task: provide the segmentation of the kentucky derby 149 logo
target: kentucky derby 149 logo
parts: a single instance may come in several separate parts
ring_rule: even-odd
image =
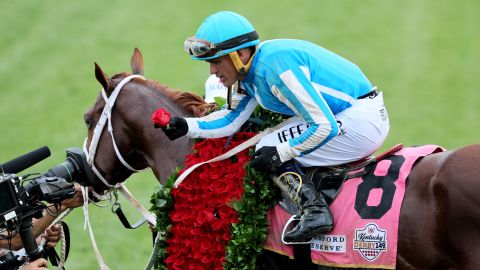
[[[382,230],[378,228],[377,224],[373,223],[369,223],[362,229],[355,230],[355,238],[353,242],[353,249],[358,251],[366,260],[371,261],[375,260],[383,250],[384,252],[387,248],[387,242],[386,237],[387,235],[386,230]]]

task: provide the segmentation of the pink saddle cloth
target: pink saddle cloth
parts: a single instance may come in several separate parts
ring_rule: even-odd
[[[445,149],[435,145],[427,145],[423,146],[403,148],[399,151],[374,164],[369,165],[362,169],[366,171],[361,177],[353,178],[344,183],[339,193],[330,206],[335,224],[333,230],[327,234],[315,237],[310,244],[312,262],[319,265],[334,267],[395,269],[396,264],[399,216],[401,207],[405,192],[406,180],[415,162],[420,158]],[[264,245],[266,249],[293,258],[293,246],[283,244],[281,240],[282,229],[291,215],[278,205],[269,211],[268,215],[270,228],[270,233]]]

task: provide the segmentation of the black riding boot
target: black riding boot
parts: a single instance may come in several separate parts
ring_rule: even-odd
[[[293,229],[285,234],[284,239],[287,242],[306,242],[310,241],[312,237],[318,234],[323,234],[329,232],[333,227],[333,220],[328,206],[322,194],[316,191],[315,186],[312,181],[305,176],[297,164],[291,163],[279,169],[284,170],[284,173],[274,178],[274,182],[300,207],[302,214],[300,221]]]

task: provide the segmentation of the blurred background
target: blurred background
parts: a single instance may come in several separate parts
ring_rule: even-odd
[[[383,91],[391,123],[391,132],[382,150],[398,143],[407,145],[436,144],[452,149],[479,142],[480,88],[477,83],[480,76],[480,1],[472,0],[409,0],[403,1],[353,0],[335,1],[313,0],[291,1],[254,0],[234,1],[185,1],[147,0],[125,1],[56,1],[52,0],[32,1],[0,1],[0,164],[44,145],[48,146],[53,154],[50,158],[30,168],[25,172],[42,172],[65,160],[65,150],[71,146],[81,147],[87,132],[82,115],[93,103],[101,88],[94,76],[94,61],[109,75],[130,70],[130,58],[135,46],[144,54],[145,76],[175,88],[202,94],[209,71],[207,63],[190,60],[183,50],[183,42],[186,37],[192,36],[205,17],[218,10],[236,11],[250,20],[263,40],[277,38],[293,38],[310,40],[345,57],[358,65],[370,79]],[[152,242],[147,227],[132,231],[124,229],[109,208],[90,207],[92,224],[100,251],[111,269],[143,269],[150,255]],[[87,231],[83,231],[83,215],[80,209],[66,217],[71,229],[72,247],[66,266],[69,270],[98,268]],[[149,198],[158,182],[149,171],[129,178],[127,186],[142,203],[149,207]],[[135,210],[125,204],[123,208],[132,220],[139,217]]]

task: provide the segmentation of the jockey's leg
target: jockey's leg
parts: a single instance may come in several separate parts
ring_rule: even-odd
[[[302,214],[299,223],[290,231],[285,234],[284,240],[288,242],[303,242],[310,241],[314,235],[326,233],[330,231],[333,227],[333,219],[327,204],[322,194],[316,191],[314,183],[306,177],[296,162],[286,162],[279,170],[279,174],[274,175],[274,182],[300,207]]]

